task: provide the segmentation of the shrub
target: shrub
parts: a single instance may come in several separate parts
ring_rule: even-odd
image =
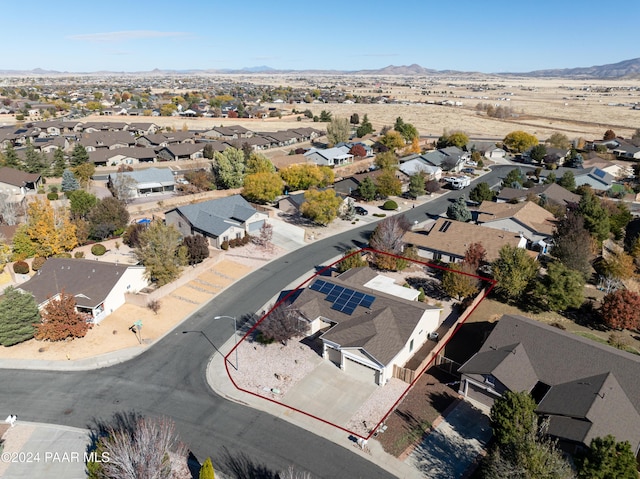
[[[79,259],[81,259],[85,257],[85,255],[83,251],[76,251],[74,254],[74,258]]]
[[[72,257],[71,253],[65,252],[54,255],[54,257],[59,258],[68,258],[68,259],[72,258]]]
[[[398,205],[395,201],[391,200],[387,200],[381,207],[381,209],[386,210],[396,210],[398,209]]]
[[[28,274],[30,270],[29,264],[24,261],[18,261],[14,263],[13,268],[14,272],[17,274]]]
[[[32,262],[32,263],[31,267],[33,271],[38,271],[46,261],[46,258],[42,257],[35,257]]]
[[[49,187],[51,193],[57,193],[58,191],[58,187],[56,185],[52,185],[51,187],[50,185],[50,189]]]
[[[58,198],[58,194],[54,192],[51,192],[47,194],[47,199],[51,201],[57,200]]]
[[[230,247],[234,248],[238,246],[239,246],[239,242],[240,240],[236,238],[234,238],[229,241],[229,243]]]
[[[37,191],[38,194],[43,194],[45,193],[45,189],[43,187],[39,187]]]
[[[226,251],[227,250],[229,249],[229,242],[227,241],[223,241],[221,244],[221,249]]]
[[[242,239],[242,245],[244,245],[248,244],[251,240],[251,236],[247,234],[245,234],[245,235]]]
[[[386,214],[382,213],[375,213],[371,216],[382,218],[386,217]]]
[[[100,243],[95,243],[91,248],[91,253],[96,256],[101,256],[105,254],[106,252],[106,247]]]
[[[159,300],[155,299],[154,300],[150,300],[147,304],[147,308],[151,310],[156,316],[161,307],[161,303]]]

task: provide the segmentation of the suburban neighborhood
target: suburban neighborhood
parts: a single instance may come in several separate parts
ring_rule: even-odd
[[[378,128],[379,119],[354,109],[376,104],[404,105],[401,99],[373,93],[357,97],[335,88],[280,88],[248,82],[221,82],[216,92],[207,78],[190,78],[188,87],[159,87],[155,76],[125,91],[83,79],[67,85],[58,76],[36,89],[12,79],[0,88],[0,270],[0,374],[25,371],[25,384],[36,384],[45,372],[59,374],[59,388],[96,375],[106,380],[87,400],[96,402],[109,390],[113,419],[91,410],[93,425],[72,404],[56,407],[76,430],[88,430],[93,442],[81,446],[94,454],[69,473],[92,478],[117,477],[115,461],[96,461],[97,454],[117,457],[119,439],[158,426],[167,434],[166,443],[144,445],[160,452],[175,478],[202,477],[209,468],[221,477],[317,477],[310,475],[259,475],[248,457],[225,456],[222,447],[193,443],[189,434],[215,414],[226,414],[234,429],[209,436],[242,443],[245,427],[284,428],[301,449],[326,446],[354,457],[353,470],[382,471],[378,477],[636,477],[640,452],[640,284],[640,166],[640,130],[629,124],[624,136],[607,127],[595,138],[573,137],[561,130],[545,136],[517,127],[499,139],[466,135],[464,125],[431,136],[400,115]],[[0,433],[3,455],[17,453],[53,423],[27,400],[24,412],[12,410]],[[200,384],[203,392],[194,408],[209,404],[193,422],[168,413]],[[413,102],[445,109],[463,108],[461,97]],[[154,404],[137,407],[123,396],[134,386]],[[22,477],[17,465],[0,463],[0,477]],[[146,392],[144,374],[159,379],[158,389]],[[260,436],[264,456],[272,445]],[[490,118],[485,105],[475,113]]]

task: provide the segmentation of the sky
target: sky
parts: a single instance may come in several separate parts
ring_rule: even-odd
[[[393,2],[354,0],[243,0],[171,0],[47,1],[31,0],[25,3],[14,1],[2,1],[2,43],[0,47],[0,70],[22,70],[41,69],[74,72],[114,71],[132,72],[159,69],[236,69],[259,66],[297,70],[356,70],[415,64],[435,70],[477,71],[487,73],[514,72],[602,65],[640,57],[640,42],[635,22],[640,15],[640,0],[621,0],[610,3],[591,0],[539,0],[535,1],[480,0],[408,0]]]

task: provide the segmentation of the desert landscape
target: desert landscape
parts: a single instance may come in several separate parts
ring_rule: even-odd
[[[265,107],[283,110],[283,118],[252,119],[154,117],[153,122],[179,129],[185,124],[191,129],[200,129],[215,125],[240,124],[255,131],[271,131],[292,128],[301,124],[322,128],[324,123],[315,123],[303,116],[301,122],[296,119],[301,115],[286,112],[310,110],[315,116],[323,110],[329,111],[336,117],[349,117],[356,112],[361,118],[366,114],[376,130],[393,125],[398,116],[415,125],[422,137],[438,137],[444,132],[463,130],[470,138],[502,139],[509,132],[520,129],[544,139],[556,132],[563,133],[571,139],[581,137],[588,139],[600,138],[607,129],[613,129],[620,137],[630,137],[640,125],[640,109],[633,109],[633,105],[640,105],[640,80],[588,80],[511,77],[457,77],[450,79],[380,77],[318,77],[313,83],[324,88],[332,86],[345,95],[379,95],[387,98],[388,103],[310,103],[294,104],[266,103]],[[282,76],[250,76],[242,79],[260,84],[287,85],[296,88],[312,87],[311,80]],[[517,116],[507,119],[490,118],[476,109],[479,103],[510,107]],[[461,103],[460,107],[436,104],[447,100]]]

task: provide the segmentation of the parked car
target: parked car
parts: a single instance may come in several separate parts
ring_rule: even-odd
[[[475,172],[474,168],[465,168],[461,170],[463,171],[461,172],[469,174],[474,174]]]
[[[355,209],[355,213],[359,215],[364,216],[368,215],[368,211],[364,208],[360,206],[356,206]]]

